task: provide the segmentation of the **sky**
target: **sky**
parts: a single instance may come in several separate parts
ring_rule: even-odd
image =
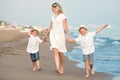
[[[33,25],[49,26],[51,20],[51,16],[53,15],[51,8],[52,3],[57,2],[61,4],[64,13],[67,17],[68,26],[69,25],[77,25],[77,26],[81,24],[106,24],[104,23],[111,24],[115,24],[120,25],[120,0],[0,0],[0,20],[11,22],[13,24]]]

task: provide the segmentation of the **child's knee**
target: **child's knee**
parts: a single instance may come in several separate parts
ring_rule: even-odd
[[[88,65],[89,63],[89,61],[85,61],[85,64]]]

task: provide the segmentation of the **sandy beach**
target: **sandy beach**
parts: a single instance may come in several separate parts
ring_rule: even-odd
[[[95,75],[90,75],[90,77],[88,78],[84,78],[85,73],[84,69],[80,68],[78,68],[75,66],[76,62],[70,61],[66,56],[65,59],[65,73],[61,75],[54,72],[55,71],[55,67],[53,57],[53,52],[49,49],[50,45],[49,40],[48,38],[47,41],[45,43],[41,44],[40,49],[40,58],[41,66],[42,70],[34,72],[32,70],[32,65],[31,61],[29,57],[29,55],[26,51],[27,41],[28,43],[28,38],[26,33],[20,33],[19,30],[0,30],[0,80],[102,80],[110,80],[111,76],[109,74],[97,72],[96,71]],[[72,50],[72,49],[74,46],[74,44],[70,44],[70,42],[67,46],[68,51]],[[43,35],[39,35],[40,37]]]

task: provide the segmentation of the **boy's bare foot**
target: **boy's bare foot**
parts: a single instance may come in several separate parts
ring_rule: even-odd
[[[37,70],[41,70],[41,67],[39,66],[37,66]]]
[[[34,67],[33,69],[34,73],[36,71],[36,67]]]
[[[95,73],[95,72],[92,68],[91,70],[91,74],[94,75]]]
[[[55,70],[56,73],[58,73],[58,70]]]
[[[38,70],[41,70],[41,68],[38,68]]]
[[[87,74],[86,73],[85,78],[88,78],[89,76],[89,74]]]

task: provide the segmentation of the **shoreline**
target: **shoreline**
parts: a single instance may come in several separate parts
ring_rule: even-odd
[[[53,53],[50,49],[50,44],[48,38],[46,42],[40,45],[40,58],[41,66],[42,70],[34,72],[32,70],[32,65],[31,61],[29,57],[29,55],[26,51],[26,48],[28,39],[26,33],[22,33],[17,30],[12,31],[10,30],[5,31],[1,30],[0,31],[0,36],[3,36],[1,40],[0,38],[0,72],[0,80],[101,80],[101,76],[103,80],[111,80],[109,79],[113,77],[109,74],[98,72],[97,71],[93,77],[91,74],[89,78],[84,78],[85,72],[83,68],[79,68],[74,65],[77,63],[77,62],[69,60],[68,57],[65,56],[65,73],[61,75],[54,72],[55,68],[53,57]],[[73,47],[75,44],[68,43],[67,46],[68,51],[70,51],[74,48]],[[40,36],[41,38],[41,35]]]

